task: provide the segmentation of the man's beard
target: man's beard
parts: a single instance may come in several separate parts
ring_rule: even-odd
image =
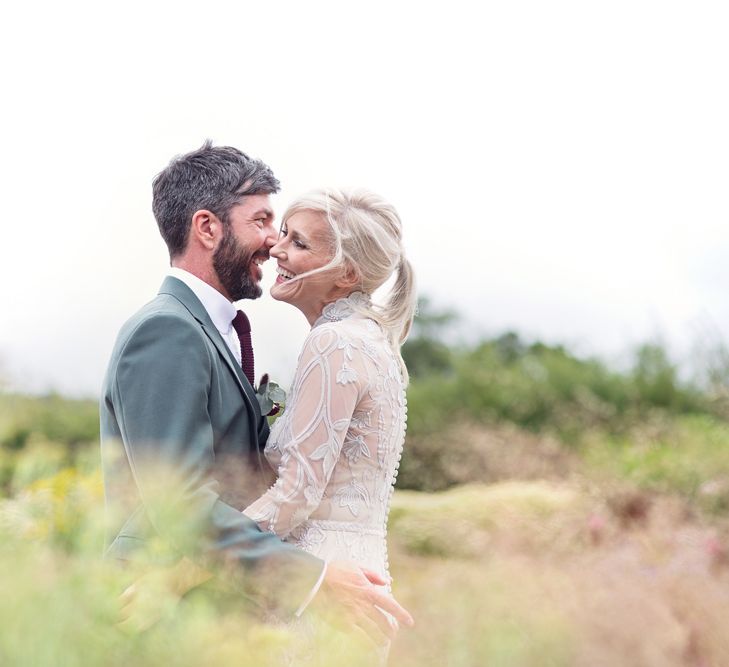
[[[220,282],[228,294],[229,298],[233,301],[244,299],[254,299],[261,296],[262,290],[259,284],[251,277],[250,270],[251,262],[257,251],[249,251],[238,242],[229,226],[226,224],[223,239],[213,255],[213,266]]]

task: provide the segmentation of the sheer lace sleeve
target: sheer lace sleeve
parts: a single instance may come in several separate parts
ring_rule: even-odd
[[[367,382],[366,370],[363,366],[362,355],[357,354],[356,345],[335,325],[321,325],[312,330],[304,345],[287,409],[292,411],[287,416],[286,441],[281,444],[282,456],[278,471],[278,479],[268,491],[244,510],[244,514],[258,523],[261,527],[284,537],[299,524],[307,519],[318,506],[338,458],[355,408]]]

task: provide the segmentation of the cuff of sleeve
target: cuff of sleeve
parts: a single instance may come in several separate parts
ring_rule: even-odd
[[[319,590],[322,584],[327,571],[327,562],[324,561],[321,573],[316,583],[305,599],[295,613],[295,617],[300,617],[311,602]]]

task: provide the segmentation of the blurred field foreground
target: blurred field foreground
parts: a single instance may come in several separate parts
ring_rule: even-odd
[[[715,366],[694,382],[684,381],[661,347],[645,346],[637,351],[633,368],[619,373],[594,360],[578,360],[564,348],[524,344],[512,334],[459,349],[443,343],[452,314],[431,312],[426,305],[405,353],[413,376],[409,396],[409,435],[390,522],[391,561],[396,595],[416,616],[417,628],[402,632],[391,654],[392,665],[640,667],[729,666],[729,423],[723,370]],[[127,579],[99,563],[101,492],[98,470],[97,413],[94,402],[1,394],[0,399],[0,628],[0,665],[270,665],[297,644],[288,628],[256,623],[241,610],[218,611],[203,603],[177,605],[170,599],[164,620],[142,635],[128,636],[116,629],[117,596]],[[330,664],[360,664],[356,650],[348,646],[345,658],[333,650]]]

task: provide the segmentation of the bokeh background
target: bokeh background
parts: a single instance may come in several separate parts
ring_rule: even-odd
[[[117,329],[139,306],[153,297],[167,269],[167,255],[151,214],[151,180],[174,155],[196,148],[206,139],[238,147],[270,164],[284,186],[274,202],[279,216],[292,196],[327,184],[367,186],[393,201],[404,219],[406,249],[419,274],[421,310],[404,352],[411,374],[408,435],[389,525],[394,592],[419,620],[393,647],[392,665],[699,667],[729,666],[729,381],[729,262],[729,160],[729,10],[722,2],[427,2],[129,3],[113,6],[72,1],[17,4],[4,8],[0,52],[4,65],[1,179],[5,235],[0,247],[0,589],[0,663],[16,665],[271,665],[297,641],[286,628],[259,624],[240,609],[223,612],[154,591],[160,622],[140,635],[117,630],[117,595],[137,573],[111,571],[99,562],[103,500],[98,467],[98,391]],[[243,304],[254,324],[257,370],[286,385],[308,327],[302,315],[265,297]],[[275,277],[272,262],[264,268],[266,286]]]

